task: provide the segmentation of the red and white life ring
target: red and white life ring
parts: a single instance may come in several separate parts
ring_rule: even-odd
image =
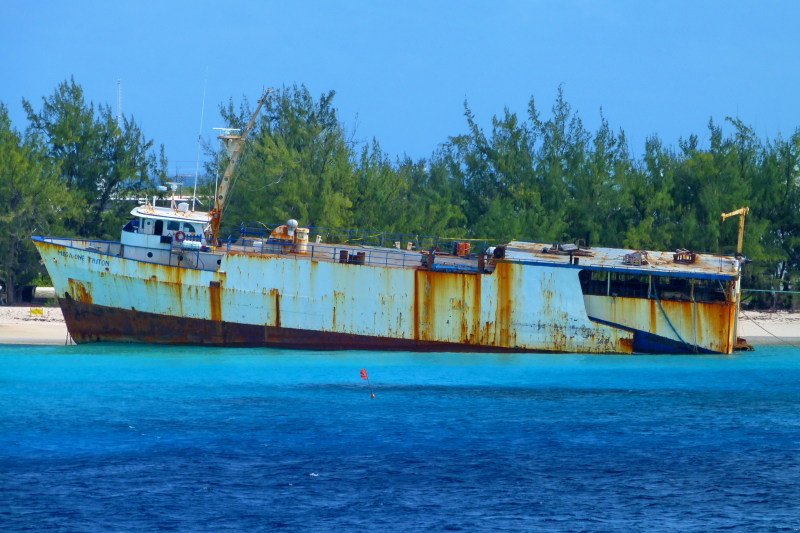
[[[174,234],[174,238],[176,242],[180,243],[184,241],[186,237],[186,233],[182,231],[178,231]]]

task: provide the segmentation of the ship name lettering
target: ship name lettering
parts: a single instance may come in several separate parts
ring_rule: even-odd
[[[66,251],[60,251],[57,253],[67,259],[72,259],[80,261],[83,261],[84,257],[84,255],[80,255],[71,253]]]

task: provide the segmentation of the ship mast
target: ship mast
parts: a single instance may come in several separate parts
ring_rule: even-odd
[[[254,126],[257,117],[267,98],[271,92],[271,89],[267,89],[263,94],[258,103],[257,107],[245,129],[240,134],[228,133],[219,136],[225,146],[229,156],[229,161],[219,185],[215,199],[214,206],[209,213],[211,218],[210,225],[210,243],[216,243],[223,213],[232,184],[231,179],[241,155],[244,144],[248,135]]]

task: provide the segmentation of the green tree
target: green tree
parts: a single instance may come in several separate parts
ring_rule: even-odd
[[[462,184],[465,195],[465,211],[471,236],[497,239],[508,238],[525,239],[540,238],[552,233],[552,224],[543,207],[535,160],[536,133],[526,122],[520,121],[517,115],[506,109],[502,118],[493,117],[491,134],[488,138],[478,124],[469,108],[465,103],[465,112],[470,134],[453,137],[450,142],[450,148],[445,153],[455,180]]]
[[[621,213],[621,227],[624,233],[622,245],[636,249],[667,249],[673,244],[672,239],[675,229],[673,195],[675,164],[674,154],[665,149],[659,139],[654,136],[647,139],[642,163],[633,166],[623,177],[622,192],[620,201]]]
[[[304,87],[292,87],[273,94],[245,155],[227,219],[281,222],[291,217],[309,225],[373,229],[449,237],[488,237],[499,243],[511,239],[549,241],[582,239],[586,244],[667,250],[684,247],[703,252],[732,253],[736,242],[736,223],[721,224],[720,213],[747,205],[752,209],[747,221],[744,253],[753,261],[746,269],[746,286],[795,287],[800,272],[800,130],[789,139],[763,142],[739,119],[727,119],[728,134],[712,120],[708,124],[708,144],[702,147],[697,134],[680,140],[676,149],[665,147],[657,137],[647,138],[642,158],[632,158],[624,132],[613,132],[603,114],[597,131],[589,132],[560,89],[548,116],[541,116],[532,97],[524,118],[507,109],[492,118],[491,128],[484,131],[465,102],[466,131],[447,140],[429,159],[390,161],[376,140],[359,147],[348,138],[332,103],[332,91],[314,100]],[[236,112],[231,102],[222,113],[232,126],[240,126],[250,117],[246,102]],[[213,169],[224,168],[224,155],[217,152]]]
[[[80,201],[75,201],[59,178],[59,168],[37,144],[23,140],[13,128],[6,107],[0,103],[0,248],[3,252],[0,256],[0,282],[4,282],[9,302],[14,302],[17,286],[28,282],[42,271],[37,255],[30,239],[32,234],[42,234],[60,231],[63,222],[72,221],[79,211]]]
[[[61,82],[52,95],[42,99],[42,108],[37,113],[30,101],[22,100],[30,123],[28,134],[45,148],[50,158],[59,163],[61,178],[68,189],[81,195],[86,206],[85,215],[67,229],[81,236],[110,238],[116,237],[130,209],[130,203],[121,200],[133,200],[146,195],[146,191],[152,189],[155,181],[166,177],[166,161],[162,150],[160,160],[153,152],[153,142],[146,139],[137,123],[132,119],[126,117],[118,124],[109,106],[86,103],[83,90],[74,80]]]
[[[239,164],[235,186],[225,216],[228,229],[242,221],[282,222],[289,218],[295,218],[305,225],[336,227],[348,227],[354,220],[352,208],[357,186],[351,147],[333,104],[334,92],[328,92],[316,101],[305,87],[294,86],[277,91],[268,97],[264,111],[253,132],[248,147]],[[232,101],[220,109],[222,116],[233,127],[240,127],[251,116],[246,102],[236,111]],[[211,172],[220,173],[227,161],[224,155],[218,153]]]
[[[768,144],[763,151],[763,156],[759,171],[755,173],[753,182],[752,209],[753,216],[756,220],[764,222],[764,226],[747,231],[748,240],[758,238],[765,251],[755,265],[757,272],[748,269],[751,284],[757,284],[763,288],[773,288],[781,290],[796,289],[800,274],[800,129],[786,140],[780,138]]]
[[[627,146],[624,134],[614,135],[601,112],[601,125],[590,141],[588,133],[577,132],[571,137],[574,139],[568,152],[572,154],[571,171],[566,177],[570,192],[567,217],[571,222],[570,234],[589,245],[619,245],[623,229],[627,221],[620,218],[623,211],[621,204],[623,196],[621,189],[625,176],[632,173],[632,165],[628,158]]]
[[[413,213],[409,208],[409,195],[411,184],[404,173],[394,167],[375,139],[372,144],[364,147],[354,169],[356,181],[356,189],[353,205],[354,224],[358,227],[366,229],[375,229],[399,233],[409,231],[413,218]]]

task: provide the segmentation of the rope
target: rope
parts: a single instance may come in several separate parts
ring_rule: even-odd
[[[742,289],[742,292],[760,292],[765,293],[786,294],[800,294],[800,291],[783,290],[763,289]]]
[[[788,340],[777,336],[759,324],[757,321],[741,312],[740,315],[750,321],[771,336],[788,345],[793,347],[800,348],[800,344],[794,343]]]
[[[662,306],[655,284],[652,286],[656,299],[656,301],[661,312],[673,332],[683,344],[690,345],[681,336],[673,325]],[[693,347],[696,352],[697,346],[695,344]]]

